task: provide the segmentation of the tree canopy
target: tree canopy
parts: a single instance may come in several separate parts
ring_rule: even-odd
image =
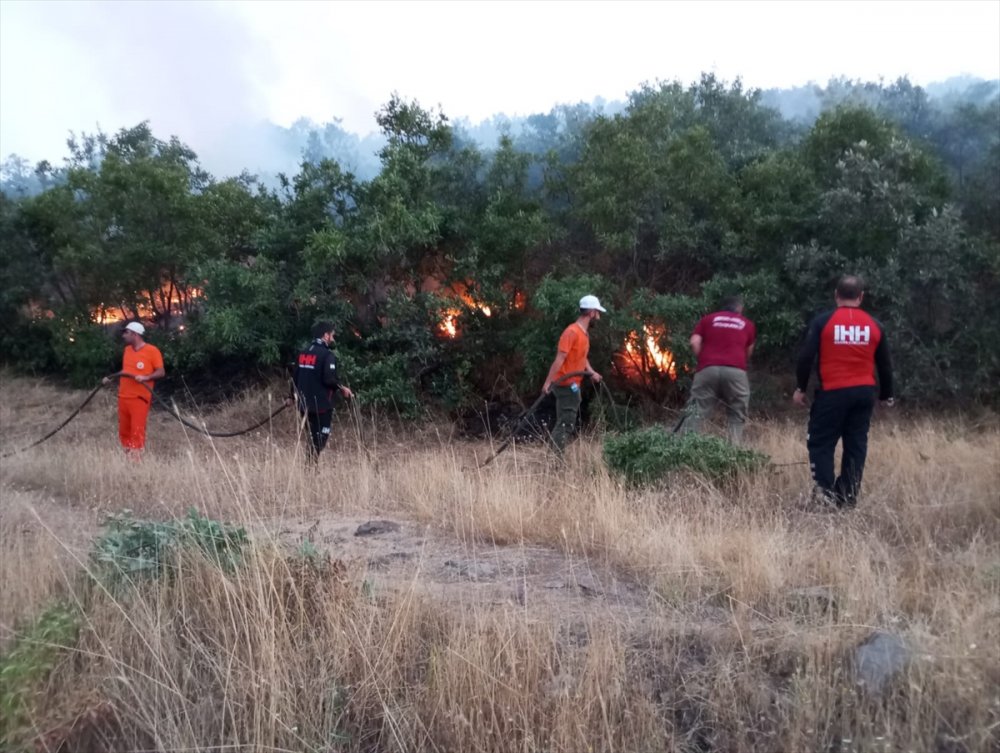
[[[786,371],[809,316],[830,303],[833,280],[844,271],[863,274],[869,282],[869,306],[888,328],[903,396],[926,404],[960,400],[996,401],[1000,366],[1000,106],[998,97],[940,105],[905,79],[888,85],[842,83],[811,121],[784,118],[761,92],[705,75],[691,86],[669,81],[643,85],[613,112],[566,106],[530,118],[483,149],[443,114],[394,94],[376,116],[382,132],[377,169],[362,177],[324,153],[322,134],[309,138],[298,173],[263,182],[254,176],[212,177],[201,168],[196,154],[175,138],[160,140],[145,123],[109,134],[73,136],[63,167],[7,159],[0,203],[0,339],[5,362],[18,368],[63,373],[87,383],[115,365],[114,323],[133,317],[149,322],[173,367],[191,372],[280,370],[318,317],[336,320],[345,372],[368,403],[413,416],[429,405],[456,407],[539,386],[557,335],[585,292],[606,297],[612,314],[595,334],[593,363],[604,363],[615,389],[660,401],[679,398],[691,373],[687,339],[693,323],[727,293],[741,293],[760,330],[759,357],[765,369]]]

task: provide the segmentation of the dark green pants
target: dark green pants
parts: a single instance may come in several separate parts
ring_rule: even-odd
[[[725,366],[709,366],[696,373],[691,389],[690,399],[687,407],[688,415],[683,427],[685,432],[698,432],[701,428],[702,420],[711,414],[718,402],[724,405],[728,416],[728,428],[731,441],[735,444],[741,444],[749,404],[750,388],[746,372],[741,369]]]
[[[555,425],[552,435],[552,442],[557,452],[562,454],[576,427],[577,418],[581,404],[581,393],[578,385],[570,386],[554,386],[550,389],[556,400],[556,416]]]

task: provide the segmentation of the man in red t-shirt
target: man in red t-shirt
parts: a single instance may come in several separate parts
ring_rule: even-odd
[[[144,341],[145,328],[140,322],[131,322],[124,328],[123,337],[126,344],[119,381],[118,409],[119,417],[119,439],[127,455],[135,459],[140,457],[145,445],[146,427],[155,380],[165,376],[164,362],[160,350]],[[104,379],[105,385],[111,381],[108,377]]]
[[[552,433],[552,441],[557,452],[561,455],[576,426],[578,413],[581,405],[580,385],[583,379],[579,376],[562,379],[565,375],[575,372],[585,372],[595,383],[600,382],[602,378],[589,363],[589,330],[593,323],[599,320],[601,313],[606,311],[595,295],[586,295],[579,301],[579,318],[563,331],[558,344],[557,353],[542,388],[543,393],[553,392],[556,399],[556,424]]]
[[[743,302],[737,295],[723,300],[721,310],[703,317],[696,326],[690,340],[692,350],[697,358],[697,369],[693,382],[684,425],[686,431],[698,431],[705,416],[710,415],[719,401],[727,407],[729,439],[735,444],[741,443],[749,403],[750,391],[746,370],[756,340],[756,329],[753,323],[743,315]]]

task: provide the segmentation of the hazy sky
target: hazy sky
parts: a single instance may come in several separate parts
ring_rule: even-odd
[[[944,2],[558,2],[245,2],[41,0],[0,0],[0,157],[15,152],[34,160],[64,156],[67,131],[115,130],[149,119],[160,138],[175,134],[202,153],[225,141],[235,125],[267,119],[285,126],[302,116],[321,122],[340,117],[346,128],[363,134],[375,129],[373,114],[394,90],[427,106],[440,104],[449,116],[477,121],[502,111],[509,114],[548,111],[554,103],[621,98],[643,81],[677,78],[688,83],[705,70],[763,88],[826,82],[832,76],[872,79],[905,75],[921,85],[964,73],[992,79],[1000,77],[1000,1]]]

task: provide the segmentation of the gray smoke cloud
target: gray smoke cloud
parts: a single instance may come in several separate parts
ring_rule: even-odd
[[[261,40],[256,39],[230,14],[224,14],[213,4],[189,2],[85,2],[62,5],[46,21],[70,40],[101,39],[101,44],[78,44],[99,76],[104,99],[121,122],[101,124],[112,129],[150,119],[154,132],[161,136],[176,135],[197,150],[210,170],[229,173],[253,166],[252,144],[237,143],[248,155],[234,148],[233,136],[266,117],[265,103],[259,94],[270,64],[268,46]],[[265,148],[259,156],[264,163],[273,161]]]

